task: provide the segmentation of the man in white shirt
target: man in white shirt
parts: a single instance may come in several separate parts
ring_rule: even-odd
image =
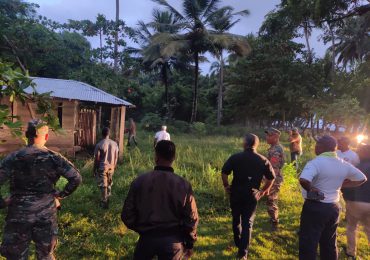
[[[337,156],[345,161],[346,161],[352,164],[352,165],[357,166],[360,162],[359,158],[356,152],[352,151],[349,147],[350,143],[350,139],[347,137],[342,137],[338,139],[338,145]]]
[[[359,170],[352,165],[338,158],[335,152],[337,144],[333,137],[325,135],[317,141],[315,148],[316,158],[308,162],[303,170],[299,180],[302,187],[302,194],[305,201],[302,210],[300,223],[299,244],[299,260],[316,260],[317,248],[320,243],[320,258],[327,260],[338,260],[338,253],[336,239],[336,233],[339,220],[339,215],[340,209],[339,205],[340,191],[341,187],[354,187],[359,186],[367,180],[365,175]]]
[[[155,134],[154,141],[154,148],[158,142],[162,140],[170,140],[170,135],[167,131],[167,126],[163,125],[161,128],[161,131],[159,131]]]

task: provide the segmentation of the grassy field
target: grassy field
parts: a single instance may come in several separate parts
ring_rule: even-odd
[[[95,184],[92,173],[92,160],[79,160],[75,162],[83,176],[83,184],[73,195],[62,202],[62,209],[59,213],[59,242],[56,254],[59,259],[131,259],[138,236],[135,232],[128,230],[120,220],[120,214],[123,202],[131,182],[137,175],[153,168],[152,136],[146,132],[139,136],[139,147],[125,151],[124,160],[115,173],[114,177],[113,194],[109,211],[100,209],[98,205],[100,194]],[[231,226],[231,216],[228,204],[228,199],[224,193],[220,178],[220,170],[225,160],[233,153],[241,150],[241,138],[218,136],[196,137],[188,135],[173,135],[172,139],[177,145],[177,159],[174,167],[176,172],[187,179],[192,183],[200,215],[200,222],[198,232],[199,239],[195,246],[195,253],[192,259],[234,259],[237,251],[233,246]],[[298,251],[298,237],[296,233],[298,229],[302,201],[295,171],[288,165],[284,169],[285,181],[280,194],[280,215],[281,227],[278,232],[271,233],[268,217],[264,200],[260,201],[254,228],[249,259],[297,259]],[[369,259],[370,253],[364,233],[360,232],[358,255],[365,259]],[[345,245],[345,222],[341,221],[338,240],[339,246]],[[264,154],[268,145],[261,143],[259,151]],[[313,156],[309,151],[304,157],[304,161]],[[307,150],[312,149],[312,144],[305,144]],[[1,215],[1,224],[4,220],[5,211]]]

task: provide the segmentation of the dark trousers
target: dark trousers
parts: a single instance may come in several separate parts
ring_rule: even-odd
[[[238,249],[238,255],[241,257],[247,255],[250,242],[251,238],[252,229],[256,210],[257,206],[257,202],[253,197],[249,200],[245,201],[233,202],[231,203],[232,219],[232,224],[235,244]]]
[[[54,253],[57,243],[57,230],[58,228],[56,219],[56,215],[55,218],[33,222],[26,222],[6,221],[3,236],[2,244],[0,249],[1,255],[9,259],[28,259],[30,241],[34,241],[37,260],[38,259],[47,260],[55,260]]]
[[[128,139],[127,146],[130,146],[132,142],[136,145],[134,146],[137,146],[136,136],[134,135],[129,135]]]
[[[339,217],[340,209],[338,203],[325,203],[307,200],[306,200],[303,206],[300,223],[299,244],[299,260],[315,260],[316,258],[318,245],[320,245],[320,258],[323,260],[337,260],[338,256],[337,243],[336,239],[337,235],[337,228],[339,221]]]
[[[298,160],[298,158],[300,154],[299,152],[291,152],[291,163],[292,163]]]
[[[157,236],[153,235],[141,235],[135,249],[134,256],[133,260],[150,260],[157,256],[159,260],[178,260],[183,259],[185,252],[182,236],[178,235]]]

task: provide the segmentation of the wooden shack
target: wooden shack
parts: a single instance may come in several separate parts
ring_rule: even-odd
[[[58,151],[69,156],[75,156],[76,152],[89,148],[91,149],[97,142],[102,128],[106,126],[111,129],[111,138],[119,144],[120,154],[122,157],[124,146],[124,132],[126,108],[134,107],[131,103],[114,96],[88,84],[73,80],[68,80],[45,78],[33,78],[38,93],[44,93],[51,92],[51,96],[55,106],[55,112],[63,129],[62,133],[56,133],[50,130],[47,146],[51,149]],[[26,129],[27,123],[29,120],[40,117],[36,112],[36,104],[29,102],[23,104],[19,101],[9,102],[9,98],[4,97],[0,100],[0,104],[7,104],[11,109],[13,116],[19,116],[23,123],[22,132]],[[0,127],[0,143],[2,153],[8,153],[15,150],[24,145],[24,143],[21,139],[12,137],[10,131],[4,126]],[[32,88],[26,88],[26,93],[32,93]]]

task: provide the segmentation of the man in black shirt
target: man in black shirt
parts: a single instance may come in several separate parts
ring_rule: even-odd
[[[230,194],[230,205],[232,212],[232,222],[235,244],[238,249],[238,256],[242,259],[247,259],[248,249],[251,237],[251,232],[258,200],[267,194],[275,178],[275,174],[271,164],[265,157],[256,152],[260,141],[256,135],[248,133],[244,139],[244,151],[233,155],[226,161],[222,169],[222,180],[226,192]],[[230,187],[228,180],[228,176],[233,173],[232,185]],[[267,178],[263,188],[259,190],[263,177]]]

